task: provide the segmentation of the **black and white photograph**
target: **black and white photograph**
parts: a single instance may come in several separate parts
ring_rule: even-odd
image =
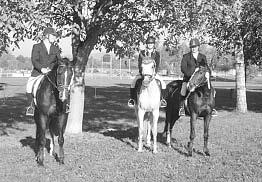
[[[0,182],[128,182],[262,182],[262,0],[0,0]]]

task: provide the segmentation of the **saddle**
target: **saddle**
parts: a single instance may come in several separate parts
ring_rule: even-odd
[[[135,89],[137,93],[140,91],[142,84],[143,79],[141,78],[139,78],[136,83],[135,88]],[[161,90],[162,86],[160,80],[156,79],[155,79],[157,83]]]

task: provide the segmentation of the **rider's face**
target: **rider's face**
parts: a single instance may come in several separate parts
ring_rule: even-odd
[[[195,46],[197,47],[191,47],[191,52],[193,53],[197,53],[199,50],[199,46]]]
[[[148,44],[147,45],[147,49],[151,49],[150,50],[154,48],[155,44],[154,46],[154,43],[150,43]]]
[[[49,34],[48,37],[48,39],[50,43],[54,43],[56,40],[56,36],[55,36],[51,34]]]

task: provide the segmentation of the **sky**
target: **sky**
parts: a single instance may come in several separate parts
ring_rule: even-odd
[[[15,49],[14,51],[10,51],[13,55],[17,56],[21,55],[25,57],[31,57],[31,53],[33,45],[38,42],[34,41],[33,41],[29,39],[25,39],[25,41],[20,43],[19,42],[20,49],[16,48]],[[62,50],[61,56],[62,55],[64,57],[72,57],[71,39],[72,38],[68,37],[66,38],[60,39],[59,46]]]

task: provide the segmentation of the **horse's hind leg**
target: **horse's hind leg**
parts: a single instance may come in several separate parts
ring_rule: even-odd
[[[205,155],[210,156],[209,150],[207,146],[208,144],[209,130],[209,126],[211,119],[211,114],[210,114],[206,116],[205,115],[204,122],[204,146],[203,153],[204,151]]]
[[[197,114],[193,113],[192,114],[190,120],[190,141],[188,143],[188,155],[191,156],[192,156],[193,150],[193,144],[195,137],[195,125],[197,117]]]
[[[159,115],[159,109],[157,109],[152,112],[153,116],[153,125],[152,129],[153,137],[153,153],[157,153],[157,126]]]
[[[36,119],[37,125],[37,133],[36,135],[38,148],[36,160],[39,165],[43,165],[44,155],[44,149],[46,142],[45,133],[46,129],[47,117],[43,115],[39,115],[39,117],[37,121]]]

